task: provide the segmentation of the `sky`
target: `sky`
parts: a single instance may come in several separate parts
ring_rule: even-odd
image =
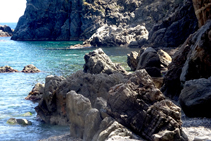
[[[25,10],[26,4],[26,0],[0,0],[0,23],[4,23],[15,22],[17,23],[19,18],[23,15]]]

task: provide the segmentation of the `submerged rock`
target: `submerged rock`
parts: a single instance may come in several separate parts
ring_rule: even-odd
[[[25,66],[21,72],[28,73],[37,73],[41,71],[36,67],[34,65],[30,64],[30,65]]]
[[[9,124],[14,124],[27,125],[32,125],[32,122],[25,119],[19,119],[11,118],[6,122]]]
[[[11,72],[18,72],[18,70],[16,70],[9,66],[2,66],[4,67],[0,67],[0,73]]]
[[[44,84],[37,83],[33,88],[32,90],[25,99],[28,100],[37,101],[41,99],[42,98],[42,94],[44,94]]]

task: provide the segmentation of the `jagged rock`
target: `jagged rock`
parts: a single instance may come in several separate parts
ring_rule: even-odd
[[[110,88],[111,87],[117,84],[128,81],[127,80],[127,79],[123,74],[117,73],[109,75],[103,73],[99,74],[95,74],[85,73],[83,71],[79,71],[64,79],[65,78],[60,78],[56,76],[49,76],[46,78],[45,87],[45,91],[43,95],[43,99],[39,102],[39,104],[36,108],[36,110],[38,114],[45,122],[53,124],[66,124],[68,123],[68,119],[66,113],[66,95],[69,91],[73,90],[77,92],[90,99],[93,108],[100,108],[98,109],[103,115],[107,116],[103,113],[105,113],[102,108],[102,111],[101,108],[106,107],[104,100],[106,101],[108,96],[108,92]],[[58,116],[62,114],[62,117]],[[101,100],[98,99],[100,98]]]
[[[98,131],[95,135],[92,140],[95,141],[95,140],[100,141],[109,141],[113,140],[118,141],[118,140],[125,141],[137,141],[137,140],[141,141],[142,139],[131,131],[119,123],[112,118],[111,117],[107,117],[105,118],[104,118],[99,126],[100,126]]]
[[[0,67],[0,73],[11,72],[18,72],[18,70],[16,70],[9,66],[2,66],[4,67]]]
[[[25,66],[21,72],[28,73],[36,73],[41,71],[36,67],[34,65],[30,64],[30,65]]]
[[[0,25],[0,37],[8,37],[13,35],[13,31],[12,30],[9,26],[5,25],[4,26]]]
[[[137,67],[138,62],[139,60],[138,61],[139,57],[138,59],[139,55],[138,52],[134,51],[133,51],[129,54],[127,54],[127,63],[128,65],[131,69],[131,71],[135,71]]]
[[[138,62],[136,70],[141,69],[146,69],[150,76],[155,77],[160,77],[162,76],[162,72],[167,70],[167,68],[171,61],[171,57],[165,52],[162,50],[157,51],[154,49],[150,47],[142,49],[141,54],[140,52],[140,57],[138,58],[139,62]]]
[[[162,22],[155,25],[153,27],[150,31],[149,33],[149,37],[148,44],[144,46],[161,47],[177,47],[182,44],[183,44],[190,34],[194,33],[197,29],[197,19],[194,13],[194,10],[193,5],[191,0],[183,0],[179,1],[176,1],[182,4],[174,9],[175,11],[170,14],[169,17],[165,18]]]
[[[160,134],[163,130],[174,131],[175,129],[174,140],[187,140],[186,136],[182,134],[181,123],[182,125],[180,108],[174,104],[170,101],[165,99],[164,95],[155,87],[150,76],[149,76],[145,70],[139,70],[132,74],[129,80],[129,83],[121,84],[112,87],[109,93],[109,98],[107,102],[108,108],[108,114],[115,118],[117,121],[130,129],[141,135],[148,140],[155,140],[154,136],[156,136],[156,134]],[[165,139],[165,136],[161,139]],[[171,138],[165,140],[170,140]]]
[[[211,105],[211,77],[208,78],[210,79],[206,79],[204,78],[187,81],[186,82],[183,88],[179,97],[180,104],[183,110],[187,116],[192,117],[211,117],[211,113],[206,111],[207,107],[210,107]]]
[[[43,84],[37,83],[32,89],[31,93],[30,91],[27,97],[24,99],[29,100],[36,101],[41,100],[42,96],[43,93],[44,95],[44,89],[45,85]]]
[[[211,58],[210,54],[211,54],[210,44],[211,38],[210,39],[211,31],[210,33],[211,27],[211,21],[208,21],[205,25],[200,28],[199,30],[189,37],[186,41],[175,54],[175,55],[172,62],[169,66],[168,68],[169,70],[165,76],[164,81],[164,85],[162,88],[163,93],[168,96],[173,98],[174,97],[178,97],[181,91],[182,87],[185,82],[186,81],[194,79],[203,78],[207,78],[211,76]]]
[[[211,6],[210,4],[211,2],[208,0],[209,1],[196,0],[192,0],[196,16],[198,20],[198,23],[199,27],[203,26],[206,22],[207,20],[211,18],[211,15],[210,10]]]
[[[104,52],[101,48],[100,49],[94,50],[95,51],[89,53],[84,56],[85,62],[84,68],[84,72],[95,74],[102,73],[111,74],[115,72],[117,72],[126,73],[125,69],[118,64],[113,63],[110,59]]]
[[[10,124],[14,124],[27,125],[32,125],[32,122],[25,119],[19,119],[11,118],[6,122]]]
[[[107,46],[120,46],[129,45],[129,47],[136,47],[136,48],[140,47],[145,43],[148,38],[148,33],[147,29],[143,26],[138,25],[135,27],[123,27],[121,26],[117,27],[116,25],[112,26],[110,25],[109,27],[106,23],[105,25],[99,28],[96,32],[96,33],[91,36],[88,41],[92,46],[100,47]]]

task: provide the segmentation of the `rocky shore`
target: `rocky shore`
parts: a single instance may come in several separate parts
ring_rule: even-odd
[[[12,40],[84,40],[83,45],[77,45],[70,48],[121,46],[136,47],[140,48],[140,52],[131,52],[128,56],[127,62],[132,72],[128,72],[118,64],[113,63],[108,56],[104,53],[102,49],[97,49],[88,53],[84,57],[85,63],[83,69],[65,78],[61,76],[47,76],[45,80],[45,84],[37,84],[33,89],[28,98],[30,100],[39,100],[39,104],[35,109],[39,117],[45,122],[49,124],[70,125],[70,136],[67,135],[56,138],[59,139],[72,140],[68,137],[78,138],[85,141],[124,140],[142,140],[163,141],[176,140],[181,141],[194,140],[196,141],[211,140],[210,120],[211,114],[207,110],[211,105],[211,95],[210,91],[211,75],[211,37],[210,2],[198,0],[168,0],[160,1],[152,0],[148,1],[134,0],[123,1],[121,0],[107,0],[103,1],[99,0],[58,0],[51,2],[47,0],[43,4],[36,0],[28,1],[25,13],[20,19],[14,33]]]

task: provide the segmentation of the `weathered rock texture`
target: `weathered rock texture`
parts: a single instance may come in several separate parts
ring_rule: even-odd
[[[31,92],[29,92],[28,96],[24,99],[29,100],[36,101],[41,100],[42,96],[43,93],[44,95],[44,86],[45,88],[44,84],[37,83],[33,88]]]
[[[0,73],[11,72],[18,72],[18,70],[16,70],[9,66],[2,66],[4,67],[0,67]]]
[[[135,52],[131,52],[131,54],[128,54],[127,62],[129,67],[130,67],[132,71],[142,69],[146,69],[146,70],[150,76],[155,77],[161,77],[163,72],[165,72],[168,70],[167,68],[170,63],[171,63],[172,59],[166,52],[161,49],[160,49],[157,51],[154,49],[150,47],[146,48],[142,48],[139,53]]]
[[[187,81],[186,82],[183,89],[182,90],[179,98],[180,104],[183,110],[187,116],[192,117],[211,117],[211,113],[206,110],[204,110],[211,106],[211,77],[208,78],[210,79],[206,79],[204,78]]]
[[[175,105],[171,102],[167,100],[158,88],[156,88],[151,78],[145,70],[139,70],[131,74],[125,74],[121,71],[117,71],[107,74],[102,71],[86,73],[82,71],[79,71],[66,78],[55,76],[50,76],[46,77],[44,92],[43,96],[39,104],[35,109],[38,115],[47,123],[65,125],[70,124],[70,130],[71,136],[81,138],[85,141],[98,140],[100,141],[117,139],[118,140],[142,140],[138,135],[139,135],[148,140],[187,140],[181,129],[180,108]],[[101,48],[90,53],[89,55],[96,53],[92,56],[96,57]],[[104,57],[98,57],[99,61],[103,61],[107,57],[104,53]]]
[[[196,16],[198,20],[198,25],[199,27],[203,26],[206,22],[207,20],[211,18],[211,9],[210,11],[211,5],[211,1],[209,0],[204,1],[202,0],[192,0],[193,2],[193,4]]]
[[[28,73],[37,73],[41,71],[36,67],[34,65],[30,64],[30,65],[25,66],[21,72]]]
[[[0,37],[8,37],[13,35],[13,31],[12,30],[9,26],[5,25],[4,26],[0,25]]]
[[[95,74],[102,73],[111,74],[117,72],[126,73],[125,69],[121,66],[118,64],[113,63],[110,59],[104,52],[102,49],[98,49],[91,52],[89,53],[84,56],[85,63],[84,66],[84,72]]]
[[[162,90],[166,96],[167,95],[170,97],[178,97],[181,91],[182,87],[185,82],[189,80],[203,78],[207,78],[211,76],[211,55],[210,57],[211,51],[211,47],[210,49],[211,41],[211,21],[208,21],[205,25],[201,27],[198,31],[189,37],[176,53],[171,64],[169,66],[169,70],[166,75],[164,79],[164,86]]]
[[[188,0],[166,0],[162,1],[152,0],[151,1],[135,0],[124,1],[120,0],[108,0],[104,1],[98,0],[57,0],[53,1],[47,0],[43,2],[39,0],[28,0],[25,14],[20,18],[14,34],[12,38],[14,40],[87,40],[83,43],[94,46],[123,46],[128,45],[131,47],[140,47],[145,44],[148,39],[148,32],[155,24],[159,24],[152,29],[149,43],[153,42],[155,46],[163,45],[166,46],[176,46],[182,43],[187,38],[189,34],[195,32],[195,22],[197,25],[197,19],[192,17],[194,14],[192,3],[188,3]]]
[[[190,34],[194,33],[197,29],[197,19],[194,13],[194,10],[193,5],[191,0],[187,0],[181,1],[181,0],[177,2],[184,3],[184,4],[179,6],[174,9],[175,11],[161,22],[153,26],[149,33],[149,37],[148,44],[144,46],[161,47],[177,47],[182,44],[184,43],[184,42]]]

